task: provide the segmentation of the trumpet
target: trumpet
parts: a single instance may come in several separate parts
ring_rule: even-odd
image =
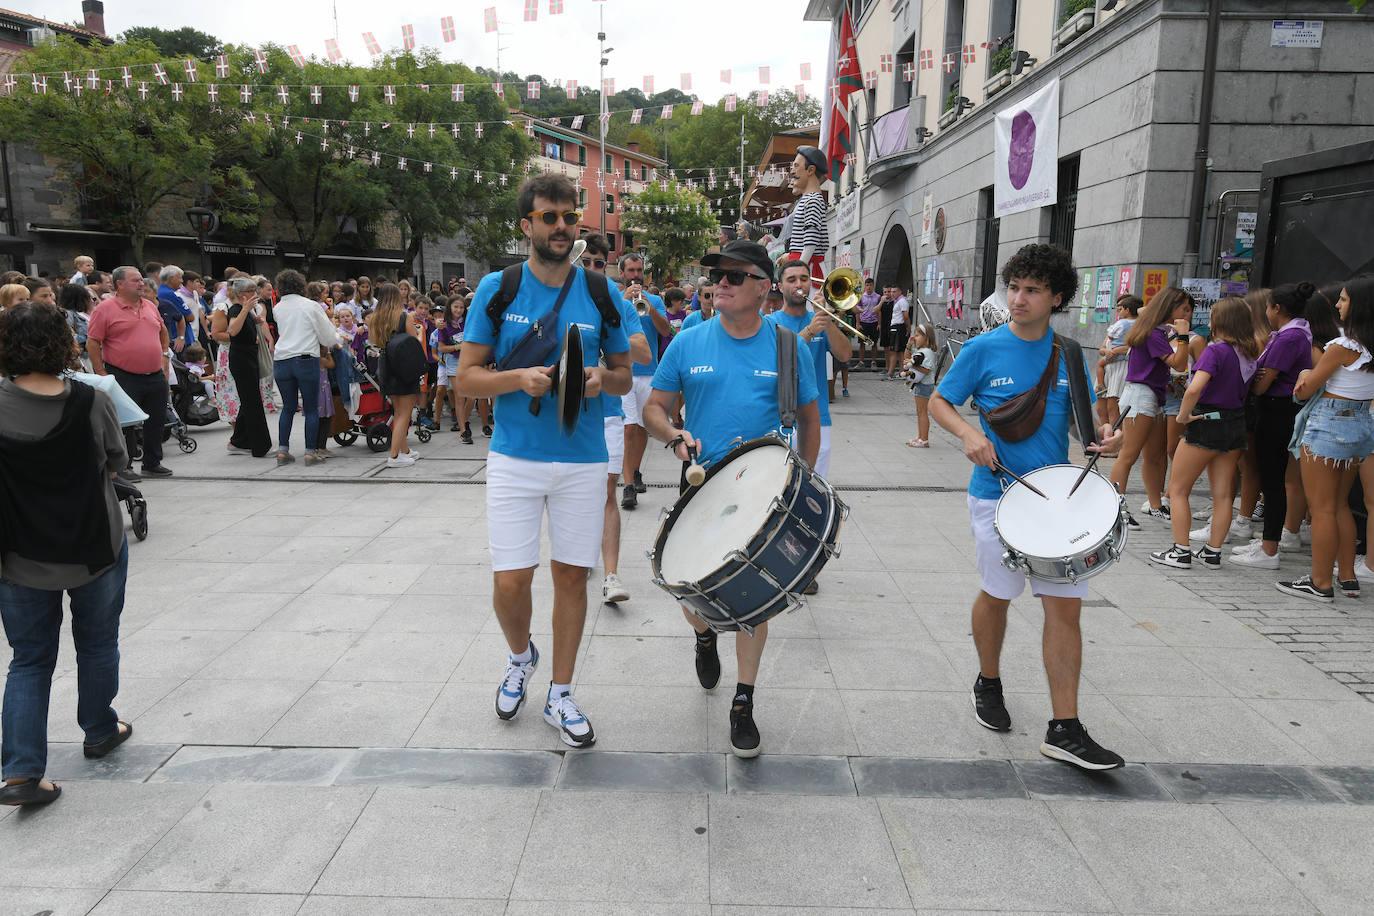
[[[839,316],[838,312],[850,311],[857,307],[860,297],[859,291],[862,287],[862,279],[859,273],[852,268],[842,267],[830,272],[820,284],[825,304],[816,303],[817,307],[829,314],[835,322],[868,344],[874,345],[874,341]],[[813,284],[817,282],[813,277]]]
[[[645,296],[640,295],[632,303],[637,313],[641,316],[648,315],[651,308],[651,304]]]

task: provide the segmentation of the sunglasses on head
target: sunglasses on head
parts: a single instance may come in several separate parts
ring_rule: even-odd
[[[590,267],[594,269],[604,269],[607,263],[607,261],[603,258],[592,258],[584,257],[580,260],[584,267]]]
[[[561,211],[553,210],[537,210],[529,212],[528,217],[531,221],[538,219],[548,226],[556,225],[561,216],[566,226],[574,226],[581,222],[583,212],[576,210]]]
[[[709,278],[713,284],[719,284],[723,279],[728,281],[731,286],[741,286],[747,278],[758,280],[767,280],[767,278],[745,270],[737,269],[730,270],[717,268],[709,270]]]

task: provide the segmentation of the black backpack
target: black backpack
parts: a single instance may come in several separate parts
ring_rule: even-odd
[[[523,262],[503,268],[500,287],[485,307],[495,333],[499,330],[504,312],[517,295],[523,276]],[[619,327],[621,323],[620,313],[610,296],[609,285],[605,275],[583,270],[589,294],[600,312],[603,324],[610,327]]]

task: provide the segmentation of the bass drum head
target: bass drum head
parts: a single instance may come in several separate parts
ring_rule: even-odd
[[[1072,465],[1055,465],[1038,469],[1023,475],[1023,479],[1043,491],[1049,499],[1045,499],[1015,481],[1003,495],[997,505],[994,522],[997,533],[1006,546],[1023,555],[1044,558],[1058,558],[1075,556],[1099,544],[1111,533],[1119,518],[1120,497],[1108,479],[1095,471],[1090,471],[1071,498],[1066,497],[1083,469]]]
[[[722,566],[726,555],[735,550],[744,550],[771,515],[773,499],[783,494],[791,473],[791,451],[782,444],[767,443],[725,458],[711,469],[706,480],[691,495],[673,521],[662,550],[657,556],[661,578],[669,584],[698,582]]]

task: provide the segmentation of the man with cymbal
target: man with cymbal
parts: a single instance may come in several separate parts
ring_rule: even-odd
[[[569,747],[587,747],[595,741],[595,730],[569,692],[587,609],[587,576],[600,551],[608,458],[599,394],[624,394],[631,388],[630,345],[612,294],[597,296],[593,279],[569,260],[581,215],[574,185],[564,176],[540,175],[525,180],[518,193],[518,214],[532,254],[523,264],[489,275],[480,282],[468,313],[457,383],[470,397],[495,397],[498,419],[486,466],[487,521],[493,570],[493,604],[511,655],[494,703],[499,718],[512,719],[521,708],[540,655],[531,639],[532,580],[539,562],[542,519],[547,509],[553,588],[552,678],[543,715]],[[582,342],[582,372],[586,400],[570,429],[565,424],[552,376],[569,332],[578,334]],[[558,347],[532,358],[531,331],[535,325],[553,331]],[[498,369],[486,368],[495,359]]]
[[[756,243],[740,239],[702,258],[701,264],[709,268],[717,317],[680,333],[664,352],[643,414],[649,434],[669,445],[683,463],[685,489],[687,462],[694,456],[704,466],[726,457],[735,439],[751,440],[779,430],[781,425],[778,399],[779,337],[795,339],[797,378],[797,436],[802,457],[810,464],[816,460],[820,440],[817,386],[813,361],[801,341],[760,316],[760,309],[773,281],[774,266],[765,248]],[[738,681],[730,713],[732,751],[740,757],[757,756],[762,741],[753,717],[754,688],[769,627],[763,622],[751,634],[741,631],[736,634]],[[709,691],[717,685],[721,671],[715,632],[684,606],[683,612],[696,633],[696,669],[700,684]],[[669,418],[678,393],[684,396],[688,428],[676,429]]]

